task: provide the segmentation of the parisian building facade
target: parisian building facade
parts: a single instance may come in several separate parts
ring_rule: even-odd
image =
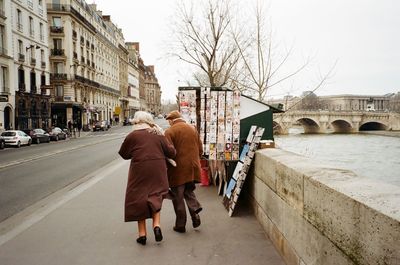
[[[95,4],[88,4],[83,0],[0,0],[0,131],[11,129],[23,129],[60,127],[65,128],[69,120],[83,129],[89,129],[93,122],[103,120],[119,123],[133,116],[135,111],[142,110],[158,113],[162,110],[158,105],[161,100],[160,87],[152,66],[146,66],[140,55],[138,42],[126,43],[121,29],[112,22],[110,16],[103,15]]]
[[[144,79],[145,83],[146,99],[147,107],[148,111],[153,114],[160,114],[161,112],[161,89],[158,82],[157,78],[155,74],[155,70],[153,65],[150,65],[145,67],[145,77]]]
[[[13,59],[13,65],[8,74],[10,76],[2,79],[7,81],[11,88],[9,92],[13,102],[10,102],[9,108],[4,111],[4,118],[8,117],[4,124],[4,129],[11,128],[19,129],[38,128],[48,128],[51,124],[50,110],[49,71],[49,65],[48,28],[46,8],[45,2],[41,0],[17,0],[15,1],[3,1],[10,4],[8,11],[10,15],[9,20],[9,24],[11,31],[7,39],[11,40],[10,46],[11,52],[9,54]]]
[[[128,105],[129,113],[128,115],[129,119],[133,118],[135,112],[140,110],[139,84],[139,79],[138,56],[138,52],[133,44],[127,41],[126,45],[129,53],[128,58],[128,63],[129,61],[128,68]]]

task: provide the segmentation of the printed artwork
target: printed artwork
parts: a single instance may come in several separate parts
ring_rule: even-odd
[[[179,92],[180,110],[184,119],[190,124],[197,125],[199,122],[199,132],[203,145],[203,154],[211,160],[239,160],[239,154],[240,118],[240,91],[211,90],[211,87],[200,87],[200,101],[199,106],[196,106],[196,90],[183,90]],[[200,116],[196,117],[196,107],[198,108],[197,112]]]
[[[197,122],[196,103],[196,91],[190,90],[186,91],[180,91],[179,94],[179,108],[182,115],[182,118],[189,124],[196,126]]]
[[[261,137],[264,132],[264,128],[255,126],[252,126],[249,132],[247,139],[248,140],[242,150],[240,155],[240,159],[237,164],[232,177],[229,182],[227,186],[223,200],[224,205],[228,211],[229,216],[232,216],[239,196],[245,180],[253,158],[254,154],[258,147]]]

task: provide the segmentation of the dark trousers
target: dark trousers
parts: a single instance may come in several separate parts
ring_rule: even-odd
[[[185,204],[185,201],[188,208],[190,215],[193,216],[201,207],[201,205],[196,198],[194,191],[196,187],[194,183],[190,182],[176,187],[171,188],[172,201],[174,209],[176,215],[176,219],[175,226],[178,227],[185,227],[187,219]]]

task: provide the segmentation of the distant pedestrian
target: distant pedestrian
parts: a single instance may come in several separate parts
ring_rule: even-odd
[[[167,141],[165,136],[161,135],[153,126],[154,122],[151,114],[143,111],[139,111],[135,113],[133,130],[125,139],[120,148],[119,153],[123,159],[131,160],[128,176],[128,180],[125,199],[125,222],[138,221],[138,237],[136,241],[145,246],[147,237],[146,223],[146,219],[152,218],[153,222],[153,229],[156,241],[161,241],[163,238],[160,226],[160,213],[163,199],[168,195],[168,182],[166,162],[166,157],[173,158],[176,152],[174,146]]]
[[[80,133],[82,129],[82,123],[80,122],[79,121],[77,126],[78,132],[78,137],[80,137]]]
[[[72,128],[73,128],[71,120],[70,121],[69,119],[67,125],[70,136],[72,133]]]
[[[186,232],[186,227],[187,216],[186,214],[185,201],[188,208],[192,221],[193,228],[197,228],[201,223],[199,213],[202,209],[201,205],[196,198],[194,191],[196,187],[195,184],[200,182],[200,157],[203,153],[202,144],[199,135],[194,127],[186,123],[178,111],[171,111],[166,118],[171,126],[171,127],[165,131],[165,135],[169,141],[173,144],[176,150],[176,167],[168,165],[168,173],[169,183],[171,190],[172,200],[176,216],[175,226],[173,228],[174,231],[182,233]]]

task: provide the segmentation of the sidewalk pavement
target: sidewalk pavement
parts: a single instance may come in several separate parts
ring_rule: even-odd
[[[189,218],[184,235],[172,231],[175,217],[171,201],[165,199],[161,215],[161,224],[164,240],[160,243],[155,242],[150,220],[147,221],[148,238],[146,247],[136,243],[137,231],[137,222],[123,223],[124,196],[129,162],[118,159],[112,162],[102,169],[87,176],[85,181],[65,188],[61,193],[46,199],[20,214],[18,218],[11,218],[0,224],[0,265],[87,265],[164,264],[200,264],[257,264],[284,265],[283,261],[253,215],[248,211],[241,209],[239,215],[231,218],[223,206],[214,186],[204,187],[200,186],[195,190],[204,210],[200,213],[202,223],[199,228],[193,229]]]

